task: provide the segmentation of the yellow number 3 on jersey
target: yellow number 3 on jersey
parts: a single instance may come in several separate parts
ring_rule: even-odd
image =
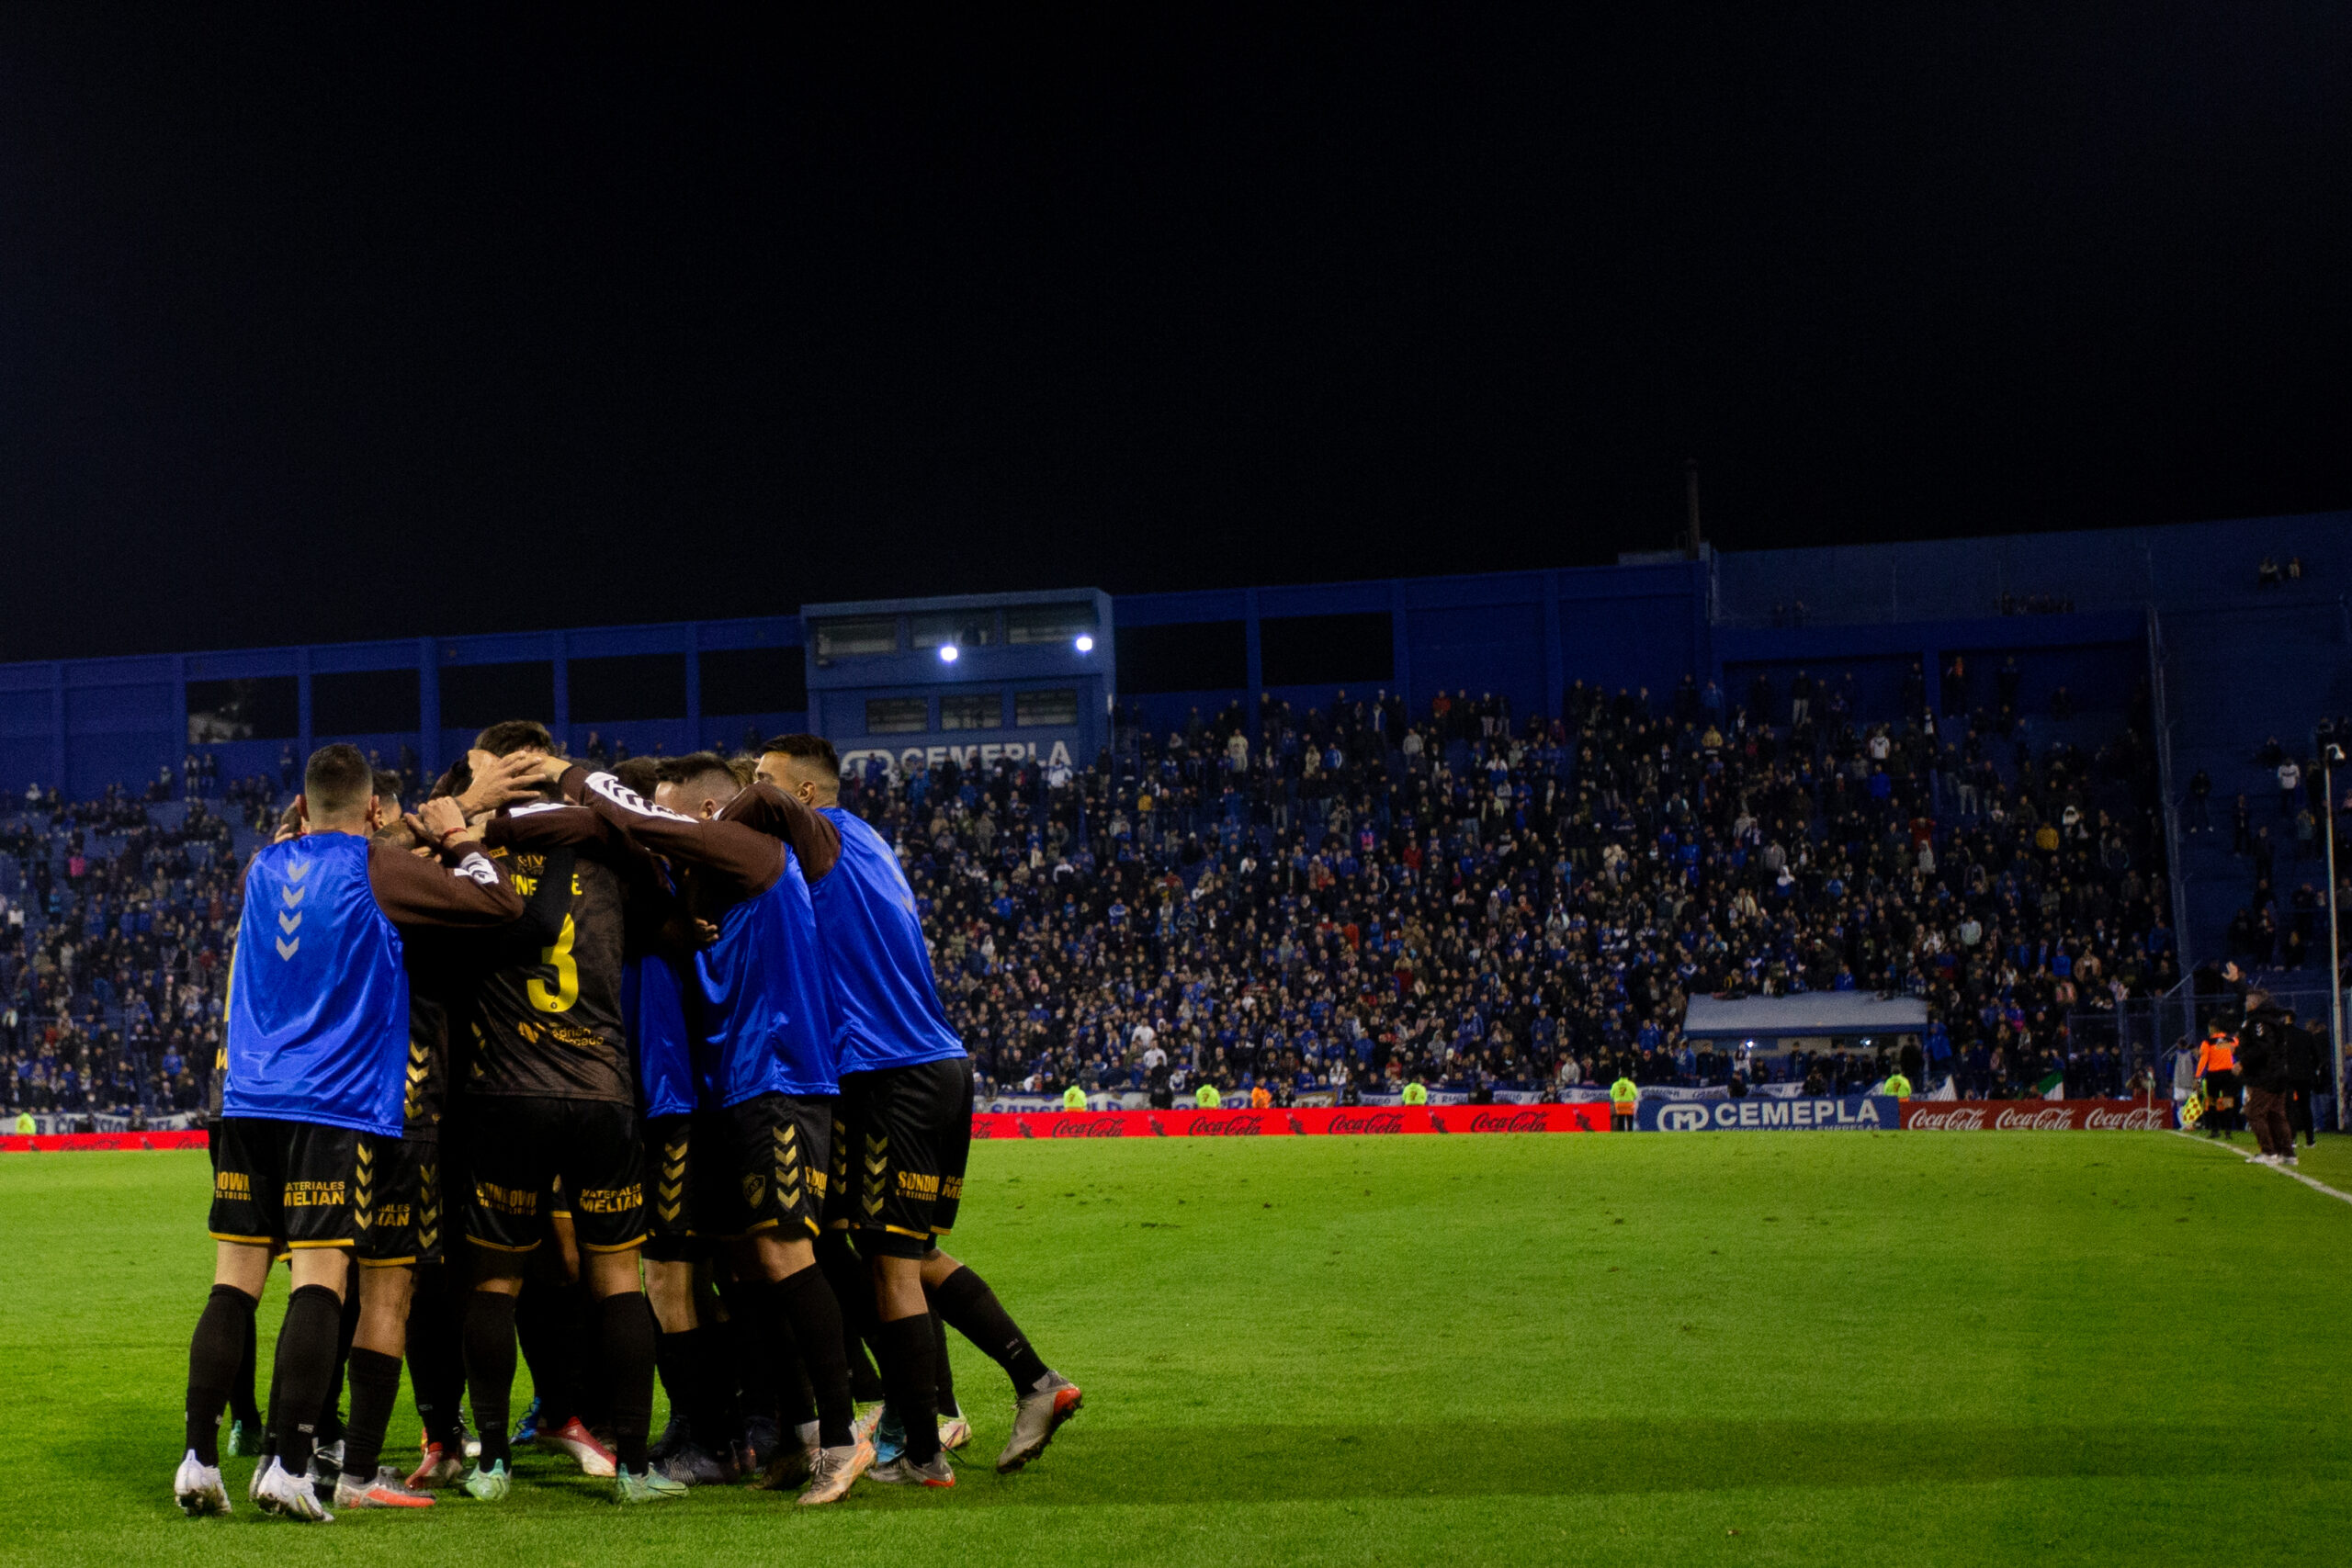
[[[535,978],[526,983],[526,994],[533,1006],[542,1011],[558,1014],[569,1010],[578,999],[579,977],[576,962],[572,955],[575,934],[574,920],[567,915],[555,945],[542,950],[541,963],[554,966],[557,978],[556,988],[551,993],[544,981]]]

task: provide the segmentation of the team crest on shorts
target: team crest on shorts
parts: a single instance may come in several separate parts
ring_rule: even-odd
[[[741,1179],[744,1201],[748,1208],[758,1209],[764,1187],[764,1178],[757,1174],[746,1174]]]

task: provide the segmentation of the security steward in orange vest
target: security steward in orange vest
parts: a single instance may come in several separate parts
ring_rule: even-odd
[[[2197,1066],[2207,1108],[2201,1122],[2207,1136],[2233,1140],[2233,1132],[2238,1121],[2239,1077],[2236,1059],[2238,1040],[2216,1021],[2199,1048]]]

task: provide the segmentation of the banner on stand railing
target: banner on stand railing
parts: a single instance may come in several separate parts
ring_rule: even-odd
[[[1437,1134],[1598,1132],[1609,1131],[1609,1107],[1604,1103],[1574,1104],[1416,1105],[1306,1108],[1020,1112],[975,1112],[972,1132],[975,1139],[1028,1139],[1159,1137]]]

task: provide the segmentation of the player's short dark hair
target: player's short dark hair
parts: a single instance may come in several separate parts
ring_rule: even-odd
[[[375,795],[389,806],[398,806],[404,788],[404,780],[399,773],[376,768],[373,772],[371,787]]]
[[[651,756],[633,756],[616,762],[612,771],[622,785],[642,798],[650,799],[662,778],[662,761]]]
[[[556,756],[558,750],[549,728],[537,721],[518,719],[499,722],[481,730],[474,742],[475,748],[500,758],[524,750],[536,749]]]
[[[346,743],[333,743],[319,748],[309,758],[305,769],[303,792],[311,816],[339,816],[362,807],[373,790],[375,771],[358,747]]]
[[[740,789],[741,782],[727,758],[712,750],[703,750],[686,754],[660,765],[660,777],[664,782],[682,786],[701,782],[707,778],[722,777]]]
[[[821,762],[832,776],[838,777],[841,772],[841,760],[837,750],[830,740],[819,735],[801,733],[779,735],[769,739],[763,745],[763,753],[781,753],[792,759]]]

